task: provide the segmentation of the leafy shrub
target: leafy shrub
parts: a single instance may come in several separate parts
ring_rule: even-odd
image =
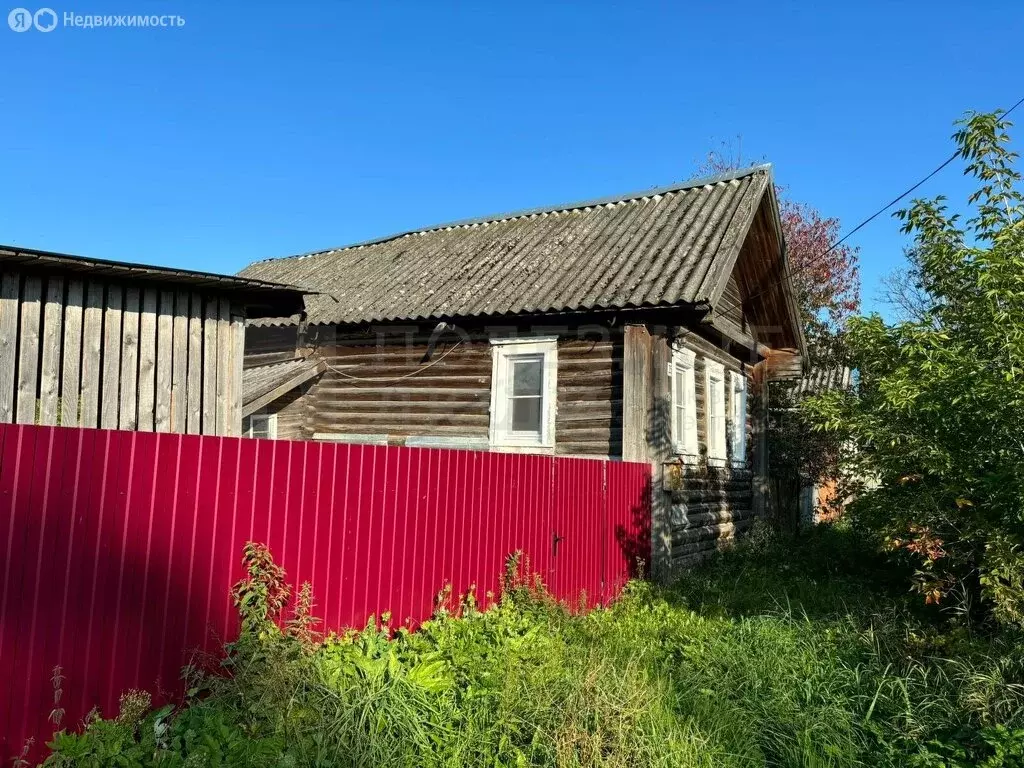
[[[316,637],[309,590],[291,611],[278,599],[285,578],[263,547],[246,548],[247,578],[233,590],[245,627],[225,658],[225,674],[190,682],[190,696],[182,708],[149,710],[147,697],[128,693],[116,719],[93,718],[80,734],[57,733],[48,766],[526,766],[921,766],[1019,766],[1024,710],[1024,674],[1014,636],[979,638],[948,628],[932,611],[908,612],[906,598],[884,587],[891,575],[848,529],[829,528],[792,540],[768,532],[688,576],[669,590],[634,581],[615,605],[585,614],[572,613],[554,601],[520,555],[512,556],[500,601],[484,612],[470,598],[443,610],[414,633],[371,618],[362,630]]]
[[[921,303],[912,319],[889,326],[878,315],[850,320],[847,341],[861,377],[857,393],[831,393],[804,404],[820,427],[849,440],[859,448],[849,456],[851,475],[870,482],[851,509],[856,523],[880,545],[915,567],[914,584],[927,602],[951,606],[968,619],[992,619],[1024,627],[1024,444],[1021,439],[1024,409],[1024,227],[1024,201],[1014,164],[1018,156],[1007,148],[1009,123],[997,114],[975,114],[962,121],[954,138],[978,189],[968,198],[974,214],[962,226],[959,215],[950,215],[942,198],[916,201],[900,214],[913,237],[913,278]]]

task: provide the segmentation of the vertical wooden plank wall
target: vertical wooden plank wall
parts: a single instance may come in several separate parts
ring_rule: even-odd
[[[138,404],[139,412],[138,431],[153,431],[155,423],[156,330],[157,294],[156,289],[146,288],[142,295],[142,308],[140,316],[140,341],[138,386],[139,390]]]
[[[14,415],[15,372],[16,368],[18,316],[19,312],[20,281],[18,274],[5,273],[0,280],[0,422],[12,422]]]
[[[83,281],[79,279],[69,279],[64,316],[62,342],[62,364],[60,388],[61,396],[61,425],[66,426],[75,426],[79,425],[80,409],[80,373],[81,367],[83,306],[85,294]]]
[[[136,430],[138,422],[137,412],[138,402],[138,366],[140,339],[140,317],[141,295],[138,287],[128,287],[125,292],[123,319],[121,380],[120,389],[120,410],[119,425],[121,429]]]
[[[112,429],[205,434],[238,435],[241,427],[241,375],[244,341],[244,307],[233,306],[229,299],[186,291],[118,284],[63,275],[43,275],[0,272],[0,423],[97,427]]]
[[[622,456],[625,461],[648,462],[648,431],[651,407],[652,347],[651,335],[644,325],[626,325],[624,333],[623,352],[623,419]],[[664,375],[659,371],[656,375]]]
[[[60,348],[64,287],[63,278],[58,277],[48,280],[43,316],[42,357],[40,377],[39,414],[39,423],[46,425],[55,425],[59,423],[58,403],[60,372]]]
[[[99,408],[99,375],[101,355],[102,312],[104,290],[102,283],[90,280],[87,284],[85,305],[83,316],[83,338],[81,372],[81,390],[80,425],[84,427],[97,427]]]
[[[202,432],[215,433],[217,408],[218,327],[219,311],[218,302],[213,300],[207,301],[203,316],[202,347],[203,360],[202,365],[202,384],[201,388],[202,406]]]
[[[36,397],[38,378],[40,308],[42,284],[39,277],[26,277],[22,288],[21,305],[21,319],[18,337],[19,344],[16,404],[16,422],[23,424],[31,424],[35,422],[37,406]]]
[[[221,298],[217,304],[217,332],[216,385],[213,391],[226,393],[231,390],[231,385],[229,373],[232,369],[231,361],[230,304],[226,298]],[[215,434],[223,435],[230,434],[228,422],[229,410],[224,396],[218,396],[215,402],[216,412],[216,425]]]
[[[157,356],[156,375],[155,432],[171,432],[172,367],[173,343],[173,323],[175,308],[174,294],[170,291],[161,291],[159,299],[159,313],[157,321]]]
[[[200,434],[202,430],[202,396],[203,376],[202,366],[193,364],[188,367],[186,399],[187,403],[186,418],[186,432],[190,434]],[[188,360],[193,361],[202,359],[203,339],[203,320],[202,299],[199,293],[192,293],[190,297],[190,306],[188,314]]]
[[[102,372],[100,418],[100,427],[107,429],[116,429],[119,424],[120,407],[119,396],[119,385],[121,365],[122,331],[121,321],[123,312],[123,291],[121,286],[108,286],[104,313],[103,330]]]
[[[189,297],[187,292],[179,291],[175,294],[175,308],[172,332],[173,342],[171,385],[171,431],[180,434],[187,432],[187,396],[188,350]]]
[[[243,308],[236,308],[232,310],[230,335],[231,343],[231,354],[229,364],[230,379],[229,384],[225,389],[228,394],[227,401],[229,409],[226,435],[239,435],[241,431],[242,411],[242,379],[245,339],[245,321]]]

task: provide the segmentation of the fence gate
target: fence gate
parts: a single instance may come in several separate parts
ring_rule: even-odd
[[[551,516],[551,568],[548,580],[553,594],[570,597],[577,603],[572,607],[582,606],[591,607],[606,600],[604,565],[606,557],[602,546],[606,529],[604,492],[606,462],[594,460],[577,460],[572,462],[554,462],[552,466],[553,502]]]

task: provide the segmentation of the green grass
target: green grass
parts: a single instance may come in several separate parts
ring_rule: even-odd
[[[183,710],[141,713],[137,698],[119,720],[96,720],[83,735],[59,735],[53,765],[123,765],[200,766],[716,766],[1024,766],[1024,659],[1020,637],[974,632],[902,592],[903,574],[859,547],[849,532],[824,527],[796,541],[762,535],[663,590],[637,582],[614,607],[575,617],[519,582],[495,610],[437,617],[415,633],[366,630],[318,643],[256,623],[231,649],[229,676],[204,680]]]

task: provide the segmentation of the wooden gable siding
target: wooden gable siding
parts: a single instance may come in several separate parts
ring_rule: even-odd
[[[228,298],[67,275],[0,272],[0,422],[168,432],[182,432],[191,423],[190,432],[225,435],[239,434],[244,310],[232,307]],[[192,349],[183,331],[192,319],[212,327],[205,342]],[[201,413],[199,401],[209,403]]]
[[[749,333],[747,319],[745,315],[742,295],[736,271],[734,269],[727,282],[719,302],[721,309],[721,316],[740,329]]]
[[[754,448],[753,435],[756,404],[752,368],[744,365],[734,356],[696,333],[686,332],[677,337],[673,344],[695,351],[695,392],[700,460],[692,465],[673,460],[667,468],[666,489],[669,495],[669,514],[671,529],[671,553],[673,570],[688,567],[701,561],[751,525],[754,518],[752,473],[749,469]],[[746,450],[747,467],[735,468],[730,464],[733,453],[732,436],[727,419],[726,435],[728,467],[711,467],[707,463],[708,429],[706,415],[706,363],[709,359],[722,364],[726,375],[726,414],[731,413],[732,393],[729,380],[729,371],[742,372],[747,379]]]
[[[731,291],[746,299],[743,309],[748,332],[758,341],[772,348],[794,348],[798,346],[794,330],[790,326],[786,295],[786,284],[789,280],[777,255],[781,248],[773,221],[774,217],[766,199],[759,208],[747,238],[744,242],[731,277],[723,296],[716,304],[716,310],[726,317],[738,299],[726,296]],[[735,281],[735,288],[728,287]]]

